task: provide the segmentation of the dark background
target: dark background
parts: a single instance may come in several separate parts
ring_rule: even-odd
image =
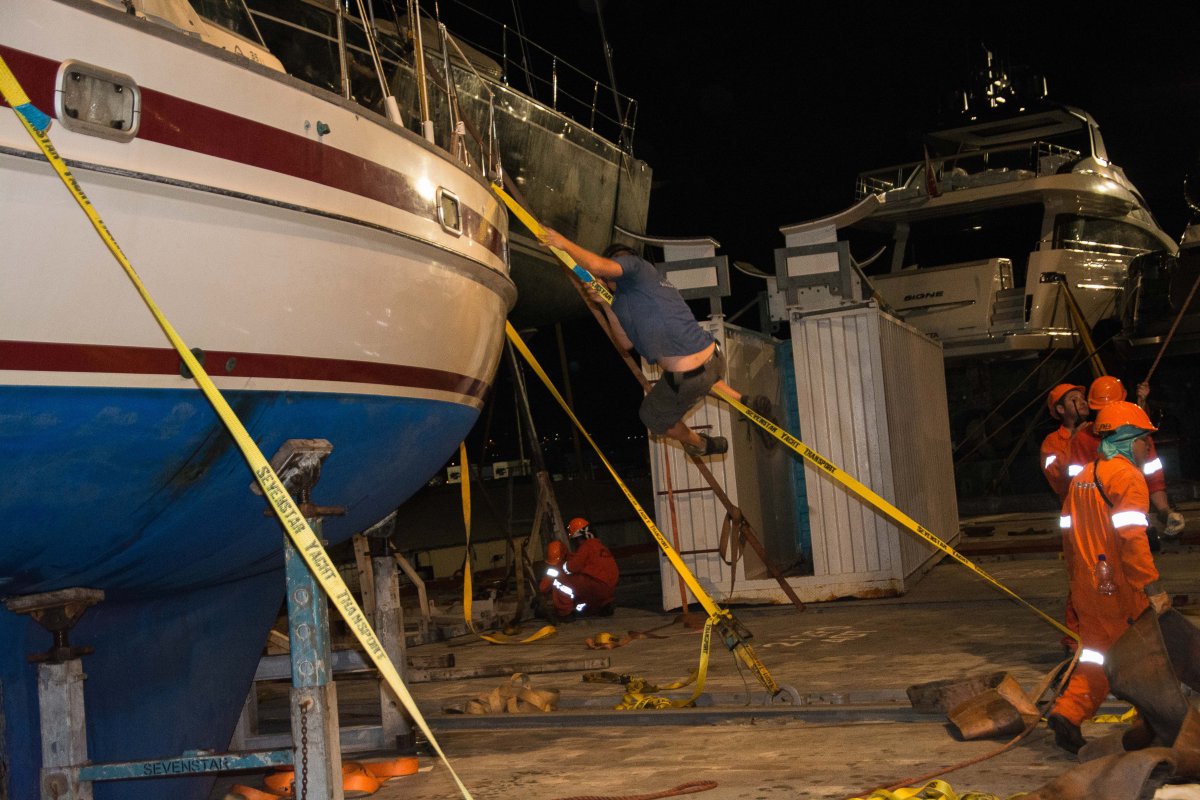
[[[600,22],[610,43],[617,89],[639,101],[633,152],[654,169],[648,233],[666,236],[705,235],[719,240],[721,253],[771,272],[774,248],[782,246],[781,226],[836,212],[852,203],[855,177],[859,171],[920,159],[922,134],[935,127],[980,63],[985,46],[1011,74],[1032,72],[1046,77],[1050,99],[1086,110],[1098,120],[1110,155],[1142,192],[1166,233],[1178,238],[1189,216],[1182,199],[1182,176],[1200,152],[1200,10],[1193,3],[1170,8],[1150,4],[1054,3],[846,3],[817,11],[810,4],[616,1],[591,0],[473,3],[443,2],[436,9],[451,29],[470,39],[472,8],[512,26],[574,66],[606,82]],[[587,318],[563,324],[578,411],[604,447],[631,469],[645,468],[644,432],[635,415],[640,392]],[[552,458],[568,457],[569,425],[536,385],[530,386],[531,399]],[[502,419],[512,413],[512,384],[503,366],[493,396],[497,406],[488,437],[500,436],[496,450],[516,450]],[[530,344],[557,382],[561,379],[553,329],[534,333]],[[727,314],[752,298],[762,283],[735,273],[733,297],[726,301]],[[482,448],[483,421],[472,438]],[[612,109],[612,97],[600,97],[600,108]],[[753,315],[738,321],[753,326]]]

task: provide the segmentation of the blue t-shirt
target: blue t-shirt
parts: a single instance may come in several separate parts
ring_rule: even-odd
[[[714,341],[714,337],[699,326],[690,309],[677,290],[650,263],[638,256],[630,254],[621,254],[612,259],[621,265],[624,274],[615,281],[616,288],[612,310],[639,354],[651,363],[656,363],[661,357],[686,356],[702,351]]]

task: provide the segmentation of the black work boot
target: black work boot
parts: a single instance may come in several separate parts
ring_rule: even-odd
[[[1081,747],[1086,743],[1079,727],[1060,714],[1052,713],[1047,716],[1047,726],[1054,732],[1056,745],[1064,750],[1073,754],[1077,754]]]
[[[685,443],[683,445],[684,450],[688,455],[696,457],[704,457],[723,454],[727,452],[728,448],[728,443],[725,437],[717,436],[710,436],[706,434],[700,433],[698,435],[701,440],[701,445],[697,446]]]

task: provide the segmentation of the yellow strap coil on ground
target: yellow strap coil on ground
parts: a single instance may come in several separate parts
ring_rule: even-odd
[[[469,468],[465,443],[460,443],[459,453],[460,457],[461,492],[464,521],[466,533],[466,552],[463,569],[464,581],[464,592],[463,605],[465,622],[470,631],[486,641],[496,644],[524,644],[533,642],[555,634],[557,629],[552,625],[547,625],[523,639],[511,636],[479,633],[474,627],[472,615],[473,591],[473,579],[470,555],[471,539],[471,506],[469,482]]]
[[[869,505],[881,511],[902,527],[926,541],[1029,609],[1062,633],[1078,641],[1078,635],[1022,598],[976,565],[926,528],[912,519],[886,500],[783,429],[768,419],[750,409],[733,397],[714,388],[713,394],[728,403],[794,452],[807,460]],[[501,188],[493,184],[492,189],[514,213],[539,239],[543,228]],[[594,277],[559,249],[551,248],[564,264],[584,281],[595,281]],[[611,304],[613,296],[609,293],[603,298]]]
[[[140,278],[46,134],[50,120],[32,105],[5,61],[0,57],[0,92],[67,188],[107,247],[129,278],[159,326],[190,371],[195,381],[234,439],[287,534],[370,658],[447,767],[462,795],[469,800],[472,796],[451,765],[368,621],[318,539],[270,465],[211,379],[158,307]]]
[[[1121,714],[1107,714],[1094,716],[1087,721],[1091,723],[1108,724],[1129,723],[1137,719],[1138,713],[1136,707],[1132,707]]]
[[[621,478],[588,432],[580,422],[532,353],[510,323],[506,323],[506,332],[509,339],[591,446],[660,547],[673,567],[708,614],[710,621],[721,626],[724,632],[736,625],[731,612],[719,607],[703,588]],[[754,673],[757,679],[773,694],[778,693],[779,688],[763,663],[758,658],[749,644],[739,637],[730,647],[735,653]]]
[[[902,788],[892,791],[880,789],[863,798],[853,798],[853,800],[1005,800],[994,794],[970,791],[963,794],[957,794],[949,784],[940,780],[933,780],[919,787]],[[1016,800],[1026,793],[1021,793],[1011,796],[1006,800]]]
[[[647,687],[644,679],[634,679],[625,685],[626,691],[622,700],[614,710],[637,710],[649,708],[680,708],[691,707],[703,692],[705,684],[711,649],[711,639],[714,617],[710,617],[706,620],[703,632],[699,666],[688,678],[665,686]],[[691,697],[675,699],[658,696],[654,692],[683,688],[694,681],[695,685]]]

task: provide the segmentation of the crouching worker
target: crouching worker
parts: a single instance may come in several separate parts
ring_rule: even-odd
[[[1101,408],[1093,425],[1100,438],[1099,454],[1072,479],[1062,511],[1063,547],[1072,604],[1077,614],[1081,653],[1078,663],[1066,689],[1046,719],[1060,747],[1074,753],[1085,743],[1079,726],[1094,714],[1110,691],[1103,667],[1105,653],[1150,605],[1160,614],[1170,606],[1169,596],[1157,585],[1159,577],[1145,534],[1150,498],[1142,468],[1148,452],[1146,436],[1156,430],[1143,410],[1130,402],[1114,401]]]
[[[588,521],[582,518],[574,518],[567,525],[568,538],[575,549],[568,553],[560,541],[552,541],[547,545],[546,573],[540,584],[540,591],[551,594],[557,619],[561,621],[574,615],[607,616],[612,614],[615,588],[619,578],[619,568],[609,550],[591,532]]]

